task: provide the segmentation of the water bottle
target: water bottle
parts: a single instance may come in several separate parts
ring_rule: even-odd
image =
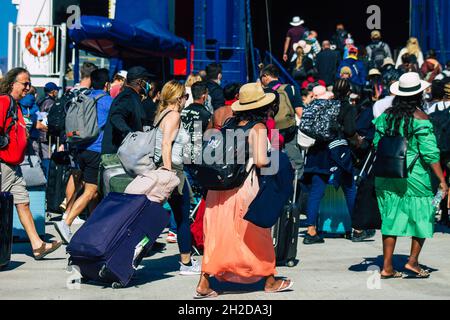
[[[434,208],[437,210],[435,211],[439,211],[440,207],[440,205],[443,199],[444,193],[440,188],[433,200],[432,203],[433,208]]]

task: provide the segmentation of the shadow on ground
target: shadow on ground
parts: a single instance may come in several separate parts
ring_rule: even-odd
[[[381,270],[383,267],[383,256],[381,255],[375,258],[366,258],[360,263],[356,265],[350,266],[348,270],[354,272],[365,272],[370,271],[373,266],[377,267]],[[409,256],[403,255],[394,255],[393,259],[393,263],[394,269],[400,272],[406,271],[404,267],[408,261]],[[421,265],[422,268],[429,271],[431,273],[439,271],[440,270],[425,265]]]

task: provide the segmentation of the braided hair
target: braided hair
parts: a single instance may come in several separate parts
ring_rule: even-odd
[[[344,101],[348,96],[351,91],[351,86],[349,80],[345,79],[338,79],[335,83],[333,90],[335,100]]]
[[[394,100],[392,108],[391,108],[386,111],[387,117],[387,126],[393,135],[400,134],[400,128],[402,120],[404,120],[403,129],[404,136],[407,137],[412,130],[414,114],[417,109],[421,107],[423,101],[423,97],[422,93],[416,95],[408,97],[397,96]]]

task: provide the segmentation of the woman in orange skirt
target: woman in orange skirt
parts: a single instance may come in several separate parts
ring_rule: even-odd
[[[213,276],[220,281],[247,284],[255,283],[266,278],[265,292],[273,293],[286,291],[293,287],[293,282],[289,280],[275,280],[276,270],[276,258],[270,229],[264,229],[256,226],[244,219],[250,205],[258,194],[259,186],[256,170],[252,170],[242,187],[226,191],[209,191],[206,200],[207,207],[204,220],[205,245],[202,271],[195,298],[208,298],[217,297],[217,293],[210,288],[209,277]],[[271,111],[271,107],[276,98],[275,94],[271,93],[265,94],[261,86],[255,83],[245,85],[241,88],[239,101],[232,105],[235,116],[234,120],[238,127],[244,127],[251,121],[260,121],[250,131],[249,137],[250,155],[256,168],[266,167],[270,162],[267,156],[268,147],[267,130],[264,124]]]

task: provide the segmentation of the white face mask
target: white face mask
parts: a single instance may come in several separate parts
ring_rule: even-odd
[[[217,81],[217,83],[220,87],[222,83],[222,81],[220,79]]]

